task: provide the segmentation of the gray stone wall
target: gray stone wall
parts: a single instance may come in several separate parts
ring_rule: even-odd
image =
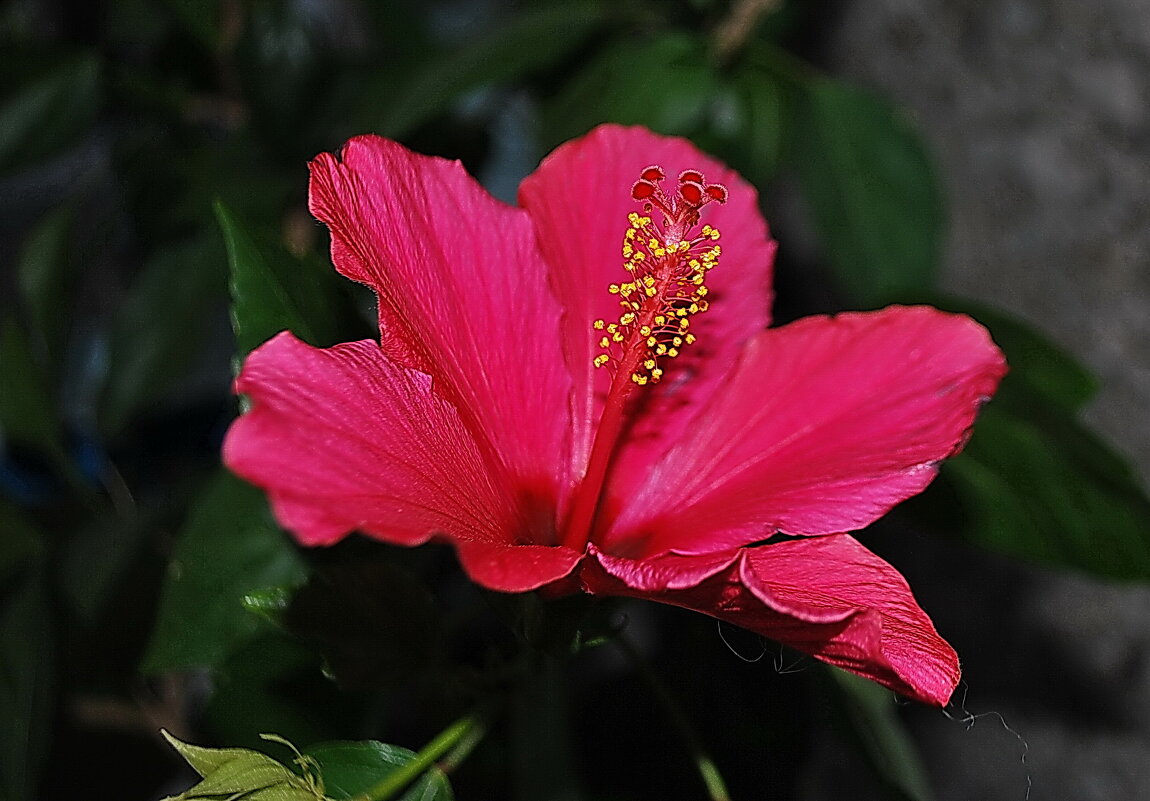
[[[1091,367],[1103,385],[1088,419],[1150,476],[1150,3],[1140,0],[880,0],[843,4],[827,49],[831,70],[842,78],[877,89],[907,109],[924,132],[942,168],[952,221],[943,282],[949,291],[997,304],[1030,321]],[[998,710],[1030,745],[1027,760],[1034,784],[1031,799],[1081,801],[1150,798],[1150,589],[1122,586],[990,560],[980,583],[971,569],[951,589],[966,592],[968,625],[987,627],[983,651],[968,653],[969,705],[973,712]],[[938,795],[944,801],[1022,799],[1027,788],[1018,742],[992,718],[982,718],[971,731],[916,710],[912,717],[925,746]],[[1008,581],[1021,589],[1006,595],[1008,608],[996,608],[985,597],[1003,597],[994,584]]]

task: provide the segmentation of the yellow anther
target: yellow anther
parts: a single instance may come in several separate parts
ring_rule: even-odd
[[[693,235],[685,230],[677,213],[661,206],[668,221],[666,233],[652,224],[651,218],[631,211],[621,249],[624,269],[629,273],[627,281],[608,285],[609,293],[619,296],[620,314],[617,322],[593,321],[592,329],[607,333],[599,339],[600,347],[610,350],[616,344],[622,345],[622,354],[633,353],[632,347],[645,343],[647,354],[627,357],[636,359],[631,379],[637,385],[658,382],[665,371],[658,366],[658,357],[677,358],[681,346],[695,343],[695,335],[687,333],[690,315],[707,310],[706,273],[717,264],[721,251],[718,243],[702,248],[703,241],[717,242],[720,237],[718,229],[706,224]],[[618,363],[615,356],[603,353],[593,358],[594,367]],[[646,324],[638,325],[640,312]]]

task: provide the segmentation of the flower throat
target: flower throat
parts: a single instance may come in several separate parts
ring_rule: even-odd
[[[717,265],[721,252],[718,229],[705,224],[696,232],[702,208],[712,202],[725,203],[729,192],[722,184],[707,184],[701,172],[689,169],[680,173],[674,192],[664,191],[665,172],[658,165],[645,168],[631,190],[632,198],[643,204],[643,213],[632,212],[621,249],[629,281],[609,285],[608,292],[618,296],[622,311],[617,321],[595,320],[593,326],[601,352],[592,359],[596,368],[607,367],[613,376],[583,479],[576,491],[563,540],[570,547],[582,549],[589,540],[608,468],[626,421],[626,401],[637,387],[659,382],[664,373],[665,360],[673,359],[697,338],[690,330],[692,316],[708,310],[706,274]]]

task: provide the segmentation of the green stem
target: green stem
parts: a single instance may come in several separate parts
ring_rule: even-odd
[[[706,752],[698,735],[695,731],[678,701],[674,698],[666,684],[639,651],[620,632],[615,641],[633,664],[648,684],[672,725],[678,732],[690,752],[699,774],[708,792],[709,801],[731,801],[729,793],[715,763]]]
[[[439,769],[446,774],[450,774],[459,767],[482,740],[486,733],[486,727],[481,719],[468,732],[464,734],[439,762]]]
[[[478,732],[481,737],[483,725],[479,715],[473,713],[457,720],[441,732],[407,763],[388,775],[373,787],[358,797],[355,801],[387,801],[434,765],[436,761],[470,735]]]

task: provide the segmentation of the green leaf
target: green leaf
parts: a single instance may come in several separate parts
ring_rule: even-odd
[[[109,368],[99,410],[102,428],[109,436],[118,433],[143,409],[160,398],[179,379],[188,373],[202,353],[202,345],[210,326],[204,324],[224,296],[225,256],[213,237],[201,237],[164,251],[149,261],[132,286],[116,317],[110,341]]]
[[[943,205],[931,163],[920,137],[909,122],[872,94],[819,78],[802,82],[789,142],[804,195],[836,279],[853,302],[878,306],[895,293],[930,289],[939,259],[944,222]]]
[[[340,307],[336,294],[340,287],[332,282],[335,270],[295,258],[279,247],[260,240],[223,204],[217,202],[215,210],[226,243],[231,272],[232,315],[239,353],[241,357],[280,331],[289,330],[311,345],[326,346],[343,339],[348,319],[355,317]]]
[[[191,745],[180,741],[165,731],[163,735],[168,741],[201,776],[202,780],[190,789],[165,801],[192,801],[196,799],[218,799],[232,797],[265,801],[323,801],[322,785],[307,770],[302,777],[283,764],[260,752],[241,748],[214,749]]]
[[[872,769],[891,797],[904,801],[930,801],[935,797],[930,787],[926,771],[917,750],[899,719],[895,700],[890,691],[868,680],[833,667],[826,667],[823,672],[832,679],[830,685],[848,735]]]
[[[180,535],[161,596],[157,623],[143,662],[143,671],[151,673],[172,669],[216,665],[255,634],[263,624],[262,619],[244,609],[244,595],[265,586],[298,583],[304,579],[304,566],[288,540],[271,519],[263,492],[222,471],[213,479],[198,500]]]
[[[30,801],[38,796],[35,789],[45,762],[51,732],[54,673],[54,641],[50,601],[43,569],[40,565],[35,565],[0,595],[0,708],[3,712],[0,716],[0,801]]]
[[[338,741],[314,745],[304,749],[304,756],[313,758],[317,764],[326,795],[337,801],[355,798],[373,787],[386,777],[415,758],[415,753],[407,749],[374,741]],[[397,801],[451,801],[454,797],[449,783],[442,771],[433,767],[422,775],[401,795],[396,796]]]
[[[21,296],[35,341],[42,342],[48,353],[55,354],[59,352],[63,342],[69,317],[68,311],[69,279],[73,273],[74,262],[69,257],[69,244],[74,214],[71,206],[65,205],[51,211],[42,218],[29,234],[23,246],[18,264],[17,280]]]
[[[26,332],[13,315],[9,315],[0,325],[0,376],[4,376],[0,389],[0,432],[8,439],[38,450],[59,460],[65,459],[61,443],[62,429],[54,412],[55,406],[50,395],[42,370],[33,358]]]
[[[995,402],[996,406],[1002,406],[1004,397],[1014,406],[1044,405],[1069,412],[1078,412],[1094,395],[1099,385],[1093,375],[1073,357],[1066,353],[1033,327],[1005,312],[965,300],[942,296],[929,295],[925,298],[933,305],[944,310],[968,314],[988,328],[995,342],[1005,352],[1010,372]]]
[[[444,112],[466,92],[480,87],[518,79],[559,63],[576,51],[607,20],[606,7],[602,2],[581,2],[557,2],[523,10],[461,49],[442,57],[426,59],[426,68],[412,77],[405,92],[386,105],[387,110],[375,127],[381,134],[394,138],[401,138]]]
[[[95,118],[100,100],[99,64],[94,56],[81,56],[59,63],[33,81],[21,85],[16,93],[3,99],[0,109],[0,174],[40,160],[55,153],[92,124]]]
[[[747,70],[739,73],[736,79],[736,85],[743,104],[745,118],[739,141],[741,153],[736,162],[752,182],[761,186],[775,176],[782,155],[786,120],[786,106],[784,92],[779,83],[770,76],[759,71]]]
[[[943,473],[957,490],[966,513],[963,535],[972,542],[1006,554],[1120,579],[1150,580],[1150,503],[1131,469],[1113,450],[1067,413],[1039,405],[1026,409],[1013,402],[993,401],[979,418],[974,435],[963,454],[946,464]]]
[[[681,34],[667,34],[645,41],[621,40],[608,47],[578,72],[576,77],[549,106],[545,119],[547,142],[554,144],[583,133],[601,122],[644,125],[659,133],[690,136],[706,128],[710,109],[716,93],[717,80],[706,58],[704,42],[697,37]]]
[[[332,738],[362,724],[365,700],[360,696],[340,692],[323,671],[319,657],[296,638],[281,630],[264,626],[261,634],[243,642],[226,660],[213,668],[213,693],[204,711],[204,722],[217,739],[246,746],[260,746],[252,731],[273,730],[300,742],[315,742]]]
[[[1077,419],[1077,414],[1094,393],[1097,383],[1087,370],[1033,328],[1003,312],[957,299],[932,298],[941,309],[969,313],[988,326],[996,343],[1003,349],[1010,369],[994,398],[980,416],[964,453],[944,464],[941,477],[956,493],[960,508],[930,519],[979,546],[1022,558],[1119,579],[1150,579],[1150,500],[1134,471],[1121,456]]]

